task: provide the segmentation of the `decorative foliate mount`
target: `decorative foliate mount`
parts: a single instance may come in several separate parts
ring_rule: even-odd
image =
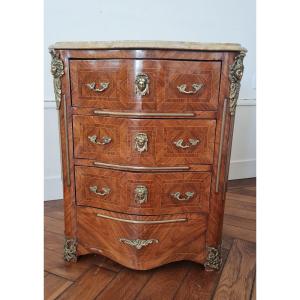
[[[207,257],[206,261],[204,265],[205,269],[209,271],[210,270],[218,270],[221,268],[222,262],[221,251],[221,247],[216,248],[214,247],[207,247],[208,254]]]
[[[49,51],[52,57],[51,66],[51,73],[53,76],[54,91],[56,104],[56,109],[60,109],[61,98],[62,92],[61,86],[62,86],[61,82],[61,78],[64,74],[64,67],[63,62],[59,57],[59,53],[58,53],[53,49]]]
[[[64,247],[64,260],[68,262],[76,262],[77,260],[77,240],[74,238],[65,238]]]
[[[235,57],[234,63],[230,66],[229,81],[230,79],[230,93],[229,97],[230,103],[230,114],[233,115],[235,114],[237,102],[239,94],[241,84],[240,83],[241,80],[243,75],[244,69],[243,61],[246,54],[246,51],[241,51],[239,55]]]
[[[158,243],[160,241],[156,239],[143,240],[141,239],[134,239],[132,240],[124,238],[120,238],[119,241],[129,245],[136,248],[138,250],[142,249],[142,247],[144,247],[154,243]]]

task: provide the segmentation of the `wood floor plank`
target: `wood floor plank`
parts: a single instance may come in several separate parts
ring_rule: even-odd
[[[233,244],[224,267],[217,287],[213,299],[216,300],[222,300],[226,299],[237,300],[246,300],[250,299],[253,283],[255,275],[255,244],[248,242],[239,240],[235,240]]]
[[[116,273],[110,271],[106,269],[97,267],[98,266],[92,266],[85,274],[68,289],[64,293],[60,295],[57,299],[76,300],[90,300],[95,299],[100,292],[104,289],[111,280],[115,277]]]
[[[230,250],[231,247],[233,243],[233,238],[223,233],[222,236],[222,248],[229,250]]]
[[[64,233],[64,222],[65,221],[56,219],[46,216],[44,218],[44,223],[45,231],[49,231],[54,233],[61,234],[63,235]]]
[[[139,300],[155,300],[160,299],[164,300],[173,299],[184,278],[190,269],[191,263],[189,262],[179,262],[166,265],[155,269],[153,275],[137,296],[136,299]]]
[[[248,219],[255,220],[256,220],[256,212],[253,211],[249,211],[244,209],[240,209],[232,207],[226,207],[225,205],[225,214],[228,215],[236,216]]]
[[[44,245],[47,249],[55,251],[59,253],[63,253],[64,237],[63,235],[59,234],[49,231],[45,231],[44,236]]]
[[[61,199],[57,199],[59,200],[54,200],[44,201],[44,208],[45,210],[50,209],[55,209],[55,208],[60,210],[63,211],[63,200]]]
[[[254,196],[243,195],[232,192],[227,192],[226,197],[226,202],[233,200],[237,200],[250,203],[254,203],[255,205],[256,201],[256,197]]]
[[[47,249],[45,249],[44,258],[45,270],[58,276],[64,277],[64,278],[69,280],[74,281],[80,277],[91,265],[85,258],[79,259],[77,263],[68,263],[63,260],[63,252],[59,253],[55,251]]]
[[[230,190],[236,188],[251,187],[256,186],[256,179],[255,177],[253,178],[241,179],[233,180],[229,180],[228,183],[228,190]]]
[[[109,284],[101,294],[99,294],[96,300],[115,299],[130,300],[135,298],[139,292],[144,286],[154,272],[153,270],[145,271],[136,271],[124,268],[124,269],[117,274],[117,275]]]
[[[218,283],[222,270],[209,272],[204,270],[205,268],[198,264],[193,264],[188,274],[184,279],[182,284],[178,290],[174,299],[177,300],[207,300],[211,299],[211,296],[214,290]],[[223,249],[222,250],[223,265],[225,264],[229,250]]]
[[[44,299],[47,300],[53,300],[55,299],[69,287],[74,282],[65,279],[65,278],[60,277],[53,274],[48,273],[44,280]]]
[[[256,210],[256,205],[255,203],[245,202],[238,200],[231,200],[226,202],[225,207],[231,207],[244,210],[251,211],[255,212]]]
[[[104,256],[95,254],[90,254],[87,256],[90,256],[90,263],[99,267],[104,268],[117,273],[124,268],[123,266],[119,264]]]
[[[224,224],[230,225],[247,229],[256,231],[256,221],[251,219],[248,219],[236,216],[229,215],[225,214],[224,217]]]
[[[252,290],[251,295],[251,300],[256,300],[256,278],[254,281]]]
[[[60,209],[54,208],[56,209],[53,209],[45,211],[44,215],[58,220],[64,220],[64,212]]]
[[[234,191],[237,195],[238,194],[244,195],[251,196],[255,197],[256,195],[256,191],[254,190],[242,188],[238,188],[234,189]]]
[[[223,224],[223,234],[227,235],[234,238],[248,241],[252,242],[256,242],[256,231],[229,225],[227,224]]]

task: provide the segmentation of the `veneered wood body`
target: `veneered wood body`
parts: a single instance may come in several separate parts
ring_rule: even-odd
[[[149,269],[175,260],[192,260],[203,264],[207,255],[207,247],[216,247],[220,246],[224,208],[224,203],[234,118],[229,112],[229,108],[225,107],[225,120],[223,116],[224,102],[229,96],[229,69],[238,52],[214,51],[190,51],[130,49],[102,50],[66,50],[57,50],[63,62],[65,74],[62,78],[62,97],[65,101],[66,109],[62,104],[59,111],[64,185],[65,227],[65,236],[78,241],[77,254],[98,253],[109,257],[128,267],[136,269]],[[187,171],[169,173],[117,171],[94,167],[96,162],[153,167],[183,165],[189,167]],[[184,223],[156,224],[146,225],[124,223],[96,217],[99,210],[104,214],[132,219],[147,218],[153,219],[186,217],[188,221]],[[179,115],[174,117],[126,117],[100,116],[95,114],[95,110],[115,111],[180,113],[193,112],[193,116],[187,118]],[[145,246],[139,251],[125,244],[118,243],[118,238],[123,237],[130,239],[140,239],[157,238],[166,242]],[[147,73],[150,79],[149,94],[142,96],[136,95],[134,78],[140,73]],[[134,200],[134,190],[137,185],[147,186],[149,192],[146,204],[137,206]],[[146,133],[148,138],[147,151],[137,152],[135,146],[135,136],[139,133]],[[169,196],[174,190],[183,196],[187,189],[192,190],[199,196],[179,203]],[[88,189],[93,185],[100,189],[105,185],[111,188],[110,198],[97,195]],[[186,83],[186,91],[192,91],[192,83],[203,83],[203,87],[196,93],[180,93],[178,86]],[[102,92],[93,91],[85,85],[94,81],[98,89],[101,82],[109,82],[109,87]],[[97,135],[97,141],[101,141],[104,136],[111,136],[111,142],[104,145],[92,143],[88,137]],[[187,145],[190,138],[200,140],[196,145],[185,148],[176,147],[175,142],[183,138],[182,145]],[[223,145],[219,144],[223,133]]]

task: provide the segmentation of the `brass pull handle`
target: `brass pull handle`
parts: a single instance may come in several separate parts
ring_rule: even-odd
[[[135,80],[135,90],[136,94],[140,96],[144,96],[148,94],[149,94],[149,85],[150,81],[148,75],[143,73],[138,73]]]
[[[141,153],[145,151],[147,151],[148,145],[148,138],[146,133],[137,133],[135,137],[135,150]]]
[[[135,196],[134,198],[135,202],[139,204],[146,203],[147,201],[148,194],[148,190],[146,186],[140,185],[136,187],[134,191]]]
[[[158,167],[154,167],[136,166],[122,165],[112,164],[94,161],[93,164],[98,167],[116,170],[128,171],[137,172],[146,172],[144,171],[151,172],[164,172],[181,171],[185,171],[190,169],[190,167],[188,166],[176,166]]]
[[[160,241],[156,239],[143,240],[141,239],[134,239],[132,240],[124,238],[120,238],[119,241],[129,245],[133,247],[134,247],[139,250],[140,249],[145,246],[149,246],[148,245],[153,243],[157,243]]]
[[[104,196],[109,194],[110,192],[111,191],[109,187],[104,187],[102,188],[102,192],[98,192],[97,189],[98,191],[98,187],[96,186],[90,186],[89,188],[91,192],[92,192],[100,196]]]
[[[186,192],[185,195],[187,197],[181,197],[181,193],[179,192],[175,192],[171,194],[172,197],[179,201],[187,201],[193,197],[195,193],[193,192]]]
[[[118,116],[124,117],[141,118],[148,118],[171,117],[194,117],[195,115],[195,113],[167,113],[141,112],[126,112],[114,111],[110,111],[94,110],[94,113],[98,115]]]
[[[97,141],[97,136],[95,135],[91,136],[88,136],[88,138],[92,143],[100,145],[105,145],[110,143],[112,139],[110,138],[112,137],[106,136],[105,136],[101,138],[102,142]]]
[[[182,222],[186,222],[189,220],[186,218],[171,219],[155,220],[141,220],[125,219],[109,216],[98,213],[97,212],[96,216],[99,217],[111,220],[127,223],[136,224],[158,224],[173,223]]]
[[[187,141],[189,141],[189,144],[184,144],[184,143],[183,139],[179,139],[179,140],[172,142],[174,143],[176,147],[184,149],[187,148],[197,145],[200,141],[197,139],[193,139],[191,138]]]
[[[187,86],[188,85],[184,84],[177,86],[178,89],[180,93],[189,94],[196,94],[203,86],[203,84],[199,83],[196,83],[192,84],[192,86],[193,90],[187,91],[186,90]]]
[[[109,82],[100,82],[99,84],[100,88],[96,88],[96,83],[94,82],[90,83],[88,83],[86,84],[89,89],[96,92],[102,92],[106,90],[109,86]]]

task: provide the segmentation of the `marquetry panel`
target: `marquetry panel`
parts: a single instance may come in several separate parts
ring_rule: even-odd
[[[78,237],[78,241],[85,249],[89,249],[91,252],[102,253],[112,259],[128,267],[141,270],[149,269],[173,261],[187,259],[199,262],[204,262],[206,253],[205,248],[205,243],[206,217],[199,214],[187,214],[167,215],[156,217],[152,216],[146,217],[124,214],[120,214],[92,208],[82,207],[78,207],[77,212],[77,219],[78,225],[77,229]],[[189,221],[180,222],[153,224],[135,224],[122,222],[97,216],[97,214],[128,220],[143,221],[154,221],[186,219]],[[152,239],[157,240],[139,249],[135,247],[120,241],[122,238],[130,240],[140,239],[143,240],[148,240]]]
[[[167,70],[166,79],[165,98],[160,107],[160,109],[167,110],[171,110],[173,106],[176,106],[178,110],[183,109],[194,111],[199,110],[216,110],[218,103],[218,92],[220,72],[220,62],[189,62],[183,61],[181,62],[171,61],[166,64]],[[202,86],[198,92],[190,93],[195,91],[192,84],[199,84]],[[178,87],[184,84],[186,85],[185,91],[189,93],[183,93],[179,91]]]
[[[121,149],[120,130],[123,122],[119,119],[108,118],[104,118],[100,119],[96,117],[84,117],[74,116],[73,119],[74,145],[74,149],[75,157],[82,158],[86,158],[113,161],[119,161],[121,154]],[[88,138],[92,136],[96,136],[98,142],[103,142],[103,137],[109,137],[111,140],[108,144],[95,144]]]
[[[160,179],[161,191],[163,200],[161,203],[162,208],[184,207],[187,211],[194,208],[191,207],[199,207],[202,212],[209,213],[209,203],[210,183],[211,177],[210,173],[191,173],[187,174],[178,174],[169,176],[169,178],[163,178],[159,175]],[[181,200],[176,199],[174,196],[172,197],[169,196],[174,193],[179,191]],[[188,198],[186,194],[188,192],[194,193],[192,197]]]
[[[88,107],[93,107],[101,109],[124,110],[144,111],[175,112],[206,110],[217,110],[220,78],[220,70],[221,64],[218,60],[213,62],[193,61],[149,60],[113,59],[108,60],[70,60],[72,100],[73,106]],[[136,76],[141,73],[147,74],[149,81],[149,93],[142,96],[136,93],[135,84]],[[200,90],[195,91],[192,84],[201,84]],[[101,83],[109,83],[108,87],[101,91]],[[185,90],[180,92],[178,87],[184,84],[186,85]],[[89,87],[90,83],[95,83],[94,90]]]
[[[138,165],[168,165],[207,164],[211,164],[213,160],[216,120],[185,120],[184,122],[175,119],[165,120],[159,120],[133,119],[92,116],[73,116],[74,140],[74,150],[76,158],[94,159],[103,162],[107,162]],[[136,143],[136,139],[139,134],[144,134],[147,140],[145,149],[138,150]],[[104,145],[92,143],[88,138],[94,134],[101,143],[103,137],[108,136],[112,139],[110,142]],[[190,142],[191,139],[197,142]]]
[[[118,181],[122,174],[118,174],[111,172],[107,170],[103,170],[101,173],[96,175],[88,171],[84,172],[81,168],[75,168],[76,187],[77,199],[77,204],[81,205],[96,206],[101,207],[102,204],[109,206],[113,205],[120,205],[120,189]],[[109,192],[105,193],[105,188],[109,188]],[[92,187],[97,187],[97,190],[93,190]]]
[[[193,212],[209,213],[209,201],[211,174],[207,172],[183,172],[161,173],[140,173],[117,171],[93,167],[76,166],[76,194],[77,204],[95,207],[120,212],[144,215],[152,215],[172,213]],[[142,201],[136,197],[137,191],[137,187],[143,186],[147,191],[147,195],[141,197]],[[110,189],[109,193],[102,195],[97,194],[89,189],[94,186],[97,186],[99,192],[103,193],[106,187]],[[173,196],[174,193],[179,193],[179,200]],[[193,196],[187,197],[187,192],[193,193]]]

